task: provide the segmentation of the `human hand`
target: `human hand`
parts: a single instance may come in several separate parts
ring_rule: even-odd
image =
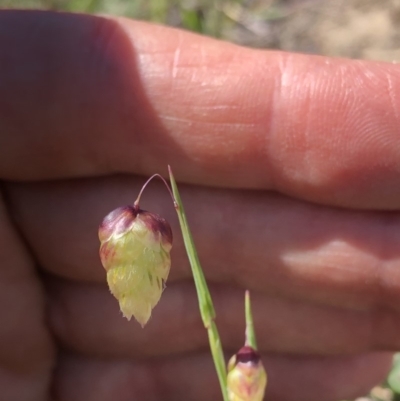
[[[228,356],[241,347],[244,336],[243,293],[250,288],[259,346],[269,376],[268,401],[330,401],[358,396],[385,377],[391,362],[391,352],[399,348],[400,253],[399,246],[400,171],[399,110],[400,75],[398,65],[251,50],[172,29],[129,20],[65,14],[4,11],[0,13],[0,172],[3,193],[0,214],[1,267],[0,384],[3,400],[15,401],[55,399],[64,401],[189,400],[218,400],[220,395],[177,222],[169,196],[160,183],[151,183],[142,199],[142,208],[160,213],[171,222],[175,236],[171,272],[166,291],[145,330],[121,317],[116,300],[109,294],[98,255],[97,227],[103,216],[116,207],[133,202],[146,177],[156,172],[166,174],[167,163],[174,169],[202,263],[215,303],[219,330]]]

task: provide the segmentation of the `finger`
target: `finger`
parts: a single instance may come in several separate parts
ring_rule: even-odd
[[[7,215],[1,192],[0,193],[0,316],[1,321],[0,328],[0,385],[2,398],[11,401],[37,401],[47,399],[48,389],[53,362],[53,350],[51,338],[44,323],[44,310],[43,295],[35,274],[33,263],[16,230]]]
[[[170,401],[184,399],[190,401],[216,400],[221,398],[214,368],[208,354],[196,354],[183,357],[135,362],[124,359],[111,360],[91,359],[72,354],[63,354],[57,370],[55,380],[55,397],[61,401],[104,401],[112,399],[116,401],[134,401],[138,400],[155,401],[161,400]],[[266,399],[273,401],[335,401],[339,399],[347,399],[366,394],[370,388],[382,380],[390,367],[391,357],[386,354],[368,354],[354,357],[320,358],[295,358],[279,356],[265,356],[264,361],[269,377]]]
[[[49,321],[53,331],[63,347],[88,355],[102,357],[124,357],[141,358],[175,354],[208,349],[208,339],[206,331],[201,321],[196,293],[192,282],[188,281],[170,284],[164,292],[161,301],[153,311],[151,320],[143,331],[135,321],[129,322],[121,317],[117,302],[110,294],[106,286],[83,284],[65,281],[51,280],[49,284],[50,300],[50,312]],[[327,355],[360,353],[375,350],[397,350],[400,346],[400,341],[397,334],[400,327],[400,318],[398,314],[380,310],[375,312],[351,311],[341,308],[317,306],[306,302],[293,301],[252,292],[252,304],[259,349],[264,352],[277,352],[291,354]],[[244,290],[228,286],[212,284],[210,288],[217,313],[217,323],[225,349],[234,352],[244,344]]]
[[[2,11],[0,15],[2,60],[0,71],[2,91],[0,137],[0,174],[3,178],[20,180],[107,174],[118,172],[145,174],[165,172],[167,163],[172,164],[178,178],[187,182],[221,186],[271,189],[318,202],[351,207],[395,209],[400,206],[398,125],[400,78],[397,65],[363,61],[355,61],[246,49],[177,30],[127,20],[55,13]]]
[[[400,216],[396,213],[353,212],[309,204],[269,193],[215,190],[182,185],[181,192],[200,257],[207,279],[217,282],[234,283],[242,287],[272,295],[364,310],[387,308],[398,310],[400,305],[399,234]],[[7,186],[10,203],[19,226],[31,245],[42,267],[56,275],[78,280],[105,282],[105,273],[99,261],[98,250],[97,227],[105,215],[116,207],[133,202],[144,180],[126,177],[113,178],[73,182]],[[148,187],[142,202],[143,208],[159,213],[173,223],[174,242],[170,280],[183,279],[191,276],[174,210],[163,185],[155,182]]]

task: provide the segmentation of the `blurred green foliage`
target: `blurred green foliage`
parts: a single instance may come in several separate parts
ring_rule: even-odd
[[[243,3],[243,1],[237,0],[189,0],[185,1],[175,0],[0,0],[0,8],[27,8],[77,12],[100,13],[119,15],[177,26],[197,32],[219,37],[221,33],[221,28],[224,24],[229,23],[229,19],[223,11],[224,7],[230,6],[230,3],[234,4]]]
[[[229,38],[222,33],[236,25],[247,25],[242,19],[248,19],[249,13],[254,17],[264,21],[270,21],[279,18],[282,14],[281,5],[285,3],[281,0],[169,0],[0,0],[0,8],[26,8],[75,12],[98,13],[111,14],[156,22],[186,29],[211,36]]]

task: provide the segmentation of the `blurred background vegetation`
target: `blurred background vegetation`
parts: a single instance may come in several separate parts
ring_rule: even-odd
[[[270,0],[258,1],[250,0],[244,1],[236,0],[110,0],[0,0],[0,7],[42,8],[56,10],[66,10],[76,12],[100,12],[120,15],[163,23],[184,28],[217,37],[221,37],[224,30],[238,23],[244,23],[249,16],[243,13],[253,13],[252,24],[255,20],[272,19],[277,18],[284,13],[285,1],[276,1]]]
[[[78,12],[105,13],[152,21],[186,29],[212,36],[240,42],[242,38],[249,45],[259,45],[268,47],[275,46],[269,39],[266,43],[258,43],[257,39],[261,37],[270,39],[272,35],[268,31],[272,22],[284,17],[289,12],[293,12],[295,3],[305,3],[304,1],[244,0],[0,0],[0,7],[27,8],[37,8]],[[236,33],[234,28],[238,28],[240,32]]]
[[[178,27],[252,47],[278,49],[335,56],[388,61],[400,61],[400,0],[216,0],[0,0],[0,8],[19,8],[42,9],[62,11],[112,14],[160,23]],[[394,358],[393,369],[385,383],[373,389],[371,393],[356,401],[400,401],[400,354]]]
[[[0,8],[36,8],[77,12],[104,13],[124,16],[161,23],[190,30],[248,46],[354,58],[390,61],[400,61],[400,0],[220,0],[0,0]]]

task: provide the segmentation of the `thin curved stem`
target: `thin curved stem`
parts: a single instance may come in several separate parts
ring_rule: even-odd
[[[178,217],[186,250],[189,260],[194,280],[199,303],[200,314],[205,328],[208,334],[211,352],[220,384],[223,398],[224,401],[229,401],[227,390],[227,376],[225,360],[219,335],[215,321],[216,315],[211,297],[204,274],[201,267],[194,243],[188,224],[177,186],[170,166],[168,165],[171,188],[164,178],[159,174],[155,174],[148,179],[143,186],[133,206],[138,209],[141,196],[144,190],[148,184],[153,178],[158,177],[163,181],[169,192],[173,201]]]
[[[135,210],[139,208],[140,197],[141,198],[143,192],[147,186],[153,179],[157,177],[157,178],[161,179],[167,188],[170,195],[174,204],[174,207],[177,208],[177,203],[173,194],[170,187],[164,178],[160,174],[156,173],[149,178],[142,187],[137,198],[134,203]]]

